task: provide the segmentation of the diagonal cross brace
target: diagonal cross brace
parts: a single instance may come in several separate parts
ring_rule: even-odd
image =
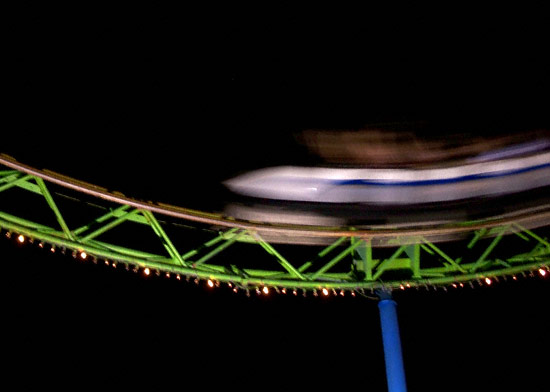
[[[486,259],[493,250],[498,244],[503,237],[507,230],[509,230],[509,226],[504,226],[506,227],[499,228],[499,230],[498,234],[493,240],[482,254],[474,264],[470,270],[470,272],[476,272],[484,263]]]
[[[361,241],[357,241],[347,248],[318,270],[309,278],[313,280],[314,280],[319,276],[327,271],[334,266],[339,262],[346,256],[352,252],[363,242]]]
[[[93,228],[98,226],[109,219],[119,214],[126,214],[126,211],[131,207],[128,205],[124,205],[117,208],[93,220],[93,221],[72,231],[77,236]]]
[[[39,177],[35,177],[35,180],[42,194],[46,200],[49,206],[54,213],[58,222],[66,237],[72,241],[76,241],[76,239],[72,232],[69,229],[64,219],[52,197],[43,180]]]
[[[237,241],[248,232],[245,229],[239,233],[235,235],[228,239],[220,245],[215,248],[207,254],[202,257],[194,263],[192,264],[196,265],[199,265],[207,261],[228,247]]]
[[[316,255],[316,257],[302,264],[298,269],[298,271],[302,273],[306,271],[308,269],[317,261],[325,256],[348,239],[347,237],[341,237],[333,243],[325,248],[320,252]]]
[[[392,264],[395,259],[403,252],[406,250],[406,246],[404,245],[400,247],[392,254],[392,256],[386,259],[379,264],[376,272],[373,277],[374,280],[377,280],[381,275],[388,267],[387,266]]]
[[[216,237],[199,246],[197,248],[187,252],[181,256],[183,261],[187,261],[187,259],[196,255],[203,249],[208,248],[215,245],[220,242],[229,238],[232,238],[238,230],[236,227],[225,232],[220,234]]]
[[[0,192],[6,190],[15,186],[17,186],[26,181],[33,178],[31,175],[23,175],[25,176],[14,174],[16,175],[11,175],[7,177],[1,178],[0,183],[4,183],[0,187]]]
[[[157,220],[151,212],[147,210],[140,210],[141,214],[145,217],[157,235],[161,240],[165,248],[174,261],[182,266],[186,266],[186,264],[177,250]]]
[[[82,238],[82,242],[86,242],[91,240],[104,233],[110,230],[131,218],[134,215],[140,211],[137,209],[133,209],[135,210],[130,211],[110,222],[97,229],[90,233],[89,233]]]
[[[466,269],[463,267],[456,261],[450,257],[446,254],[434,244],[427,240],[428,239],[423,238],[422,240],[425,245],[430,249],[436,253],[450,264],[457,270],[464,273],[466,272]]]
[[[16,170],[0,170],[0,182],[2,182],[4,178],[9,177],[15,174],[18,175],[22,173]]]
[[[306,280],[306,278],[293,266],[268,243],[264,240],[256,233],[252,231],[252,236],[256,239],[257,243],[261,245],[269,254],[273,255],[284,268],[292,275],[297,278],[301,280]]]
[[[520,229],[523,233],[525,233],[537,241],[548,249],[550,250],[550,242],[549,242],[545,239],[539,236],[532,231],[516,223],[513,225]]]

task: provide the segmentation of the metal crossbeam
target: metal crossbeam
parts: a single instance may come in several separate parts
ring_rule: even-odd
[[[244,230],[239,233],[226,240],[221,244],[205,255],[195,262],[193,264],[194,266],[202,264],[209,260],[239,240],[243,236],[248,233]]]
[[[161,240],[165,248],[175,262],[184,267],[186,264],[168,236],[166,234],[164,230],[157,220],[151,212],[146,210],[142,210],[141,213],[148,221],[155,233]]]
[[[312,280],[314,280],[321,276],[337,264],[353,251],[360,245],[361,241],[357,241],[345,249],[322,267],[315,273],[309,278]]]
[[[126,210],[130,209],[130,206],[124,205],[107,213],[95,219],[91,222],[74,230],[73,229],[73,234],[78,235],[95,227],[100,226],[104,222],[111,218],[116,216],[121,213],[126,216]]]
[[[69,229],[63,217],[44,182],[41,178],[35,177],[34,179],[39,187],[42,194],[46,200],[50,208],[54,213],[58,222],[64,233],[67,238],[73,241],[77,240],[76,239],[72,232]]]
[[[459,271],[462,272],[466,272],[466,271],[463,267],[459,265],[457,261],[454,260],[445,253],[438,247],[434,244],[430,242],[425,239],[423,239],[423,243],[436,253],[451,265]]]
[[[274,256],[283,268],[289,272],[292,276],[297,278],[302,281],[306,279],[298,270],[294,268],[292,264],[289,262],[278,252],[268,243],[261,238],[257,233],[252,233],[252,235],[257,241],[259,245],[263,248],[270,254]]]
[[[501,240],[506,232],[510,228],[507,226],[500,228],[497,235],[486,249],[478,259],[473,265],[470,270],[473,272],[477,271],[480,267],[487,263],[486,259],[496,246]]]
[[[20,184],[32,178],[32,176],[28,175],[24,175],[20,173],[17,173],[10,176],[5,177],[1,179],[0,183],[4,183],[4,185],[0,186],[0,192],[7,190],[14,186],[20,186]]]

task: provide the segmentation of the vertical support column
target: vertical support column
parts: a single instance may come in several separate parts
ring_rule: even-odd
[[[380,299],[378,304],[380,317],[384,352],[388,390],[390,392],[406,392],[406,385],[399,330],[396,306],[396,302],[392,298],[391,293],[387,291],[378,292]]]
[[[414,278],[419,278],[421,277],[420,272],[420,245],[421,244],[417,243],[413,245],[408,245],[405,249],[405,251],[411,261],[411,267],[413,275],[411,276]]]
[[[373,269],[372,252],[371,239],[360,239],[353,237],[351,239],[352,246],[357,242],[361,243],[354,249],[353,256],[354,262],[357,269],[365,273],[365,279],[369,281],[373,281]]]

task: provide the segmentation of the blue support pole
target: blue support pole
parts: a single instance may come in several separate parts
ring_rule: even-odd
[[[405,375],[402,354],[396,306],[396,302],[392,299],[391,294],[387,292],[379,293],[380,300],[378,304],[380,316],[385,362],[387,383],[389,392],[406,392],[406,388]]]

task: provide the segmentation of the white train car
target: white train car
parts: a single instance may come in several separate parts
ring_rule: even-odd
[[[441,167],[405,168],[337,168],[282,166],[262,169],[250,172],[226,181],[225,185],[233,192],[245,196],[262,199],[322,203],[362,203],[384,205],[404,205],[445,202],[476,198],[490,198],[550,186],[550,152],[545,144],[536,148],[523,147],[487,153],[455,165]]]

